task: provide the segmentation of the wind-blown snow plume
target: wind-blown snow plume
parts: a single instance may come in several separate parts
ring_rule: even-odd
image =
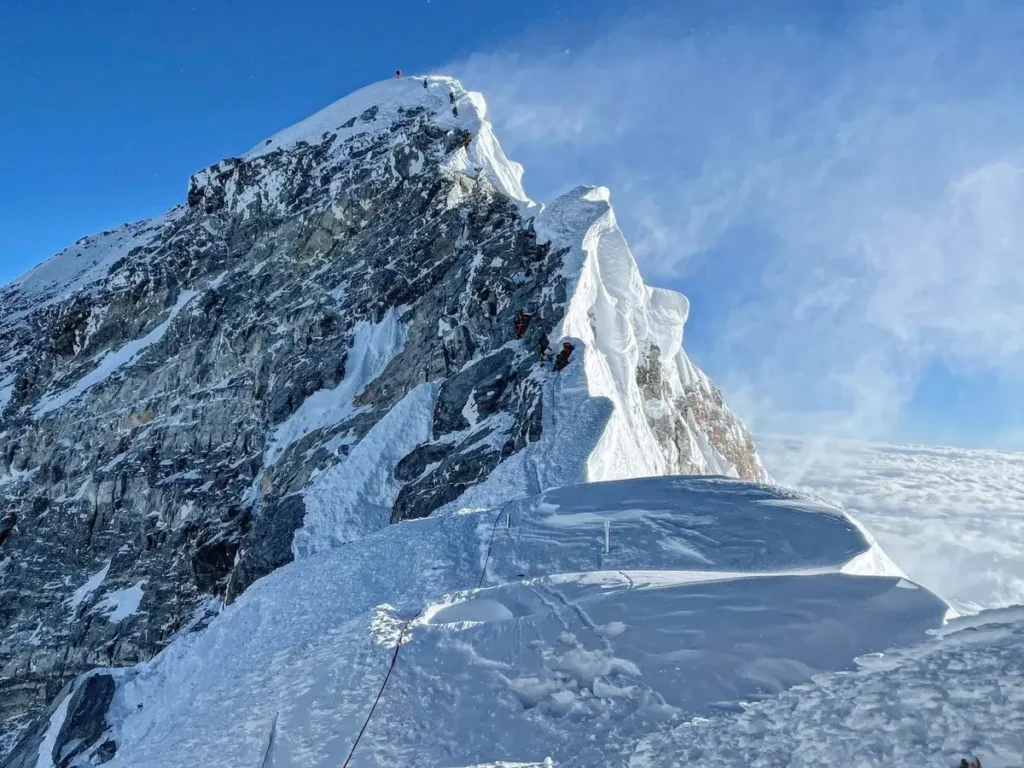
[[[531,168],[534,188],[557,190],[576,181],[581,166],[599,174],[615,191],[618,215],[646,273],[656,284],[683,285],[702,308],[701,321],[688,346],[716,372],[732,403],[756,431],[901,439],[900,430],[913,430],[912,439],[1022,447],[1017,392],[1024,376],[1022,230],[1024,144],[1016,128],[1024,117],[1024,98],[1016,85],[1024,72],[1024,10],[1018,3],[992,0],[938,4],[916,0],[864,4],[668,3],[649,18],[631,12],[592,42],[572,49],[539,35],[454,65],[462,78],[489,94],[505,146]],[[965,410],[994,415],[982,425],[967,417],[945,434],[906,413],[921,379],[942,382],[944,375],[992,405]]]

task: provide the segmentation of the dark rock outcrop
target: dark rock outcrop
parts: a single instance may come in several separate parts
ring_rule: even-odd
[[[53,701],[74,679],[98,667],[124,667],[153,657],[178,633],[195,630],[255,580],[291,560],[294,535],[308,517],[307,491],[316,480],[347,461],[395,406],[426,382],[437,390],[427,435],[396,460],[381,524],[426,516],[488,478],[495,468],[542,438],[544,419],[543,385],[536,353],[538,334],[555,328],[565,314],[567,245],[538,240],[529,206],[498,191],[507,169],[482,168],[465,159],[462,123],[453,125],[447,92],[462,87],[441,78],[406,105],[380,101],[297,139],[283,134],[243,157],[226,159],[191,177],[185,203],[164,216],[86,238],[0,292],[0,767],[39,735]],[[64,749],[90,749],[95,760],[116,748],[101,739],[99,712],[113,682],[97,674],[77,689]],[[718,451],[754,480],[760,469],[751,443],[736,441],[721,406],[700,390],[687,402],[696,423],[727,444]],[[513,316],[522,308],[534,315],[524,342],[510,344]],[[654,369],[642,374],[645,393],[660,396]],[[666,445],[684,440],[671,424],[664,426]],[[472,104],[465,105],[462,120],[482,120]],[[322,404],[343,391],[347,401]]]

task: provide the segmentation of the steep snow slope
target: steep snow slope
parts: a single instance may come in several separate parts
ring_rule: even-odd
[[[482,94],[466,91],[459,81],[442,75],[377,82],[350,94],[304,120],[281,131],[250,150],[242,159],[253,160],[279,150],[287,150],[300,143],[313,144],[323,141],[325,135],[336,135],[340,141],[354,137],[364,138],[368,134],[387,131],[411,109],[420,108],[430,111],[433,123],[440,127],[471,131],[474,141],[467,150],[453,155],[445,166],[449,171],[484,175],[502,195],[532,207],[522,187],[523,167],[505,156],[487,118],[487,106]],[[368,131],[366,123],[372,123]]]
[[[257,766],[275,717],[277,726],[268,766],[341,765],[372,705],[405,622],[410,621],[396,669],[351,765],[458,766],[510,763],[604,766],[625,765],[640,739],[653,730],[772,696],[823,671],[850,668],[855,657],[921,638],[926,629],[940,627],[947,606],[890,570],[861,576],[873,546],[841,512],[775,489],[719,478],[658,478],[568,487],[483,512],[447,515],[395,526],[329,553],[295,562],[258,582],[201,633],[180,637],[154,661],[116,674],[120,682],[107,718],[118,751],[110,766]],[[61,728],[59,711],[49,731]],[[611,524],[607,552],[604,522]]]
[[[21,755],[38,748],[43,711],[66,686],[94,667],[127,666],[153,657],[175,634],[208,621],[214,607],[294,558],[316,556],[395,523],[462,508],[490,509],[512,498],[567,484],[640,475],[714,472],[766,480],[750,436],[680,349],[688,306],[683,296],[644,287],[603,189],[579,188],[543,208],[525,197],[521,167],[506,158],[489,125],[484,100],[448,77],[389,80],[363,89],[242,154],[192,175],[184,204],[162,217],[86,239],[0,292],[0,730],[0,764],[14,739]],[[537,358],[543,334],[577,343],[573,361],[559,376]],[[513,318],[519,309],[533,314],[524,339],[513,339]]]
[[[674,730],[646,738],[629,762],[630,768],[659,768],[666,765],[709,765],[740,768],[817,768],[821,766],[897,766],[901,767],[954,766],[966,755],[977,755],[985,768],[1016,768],[1024,763],[1024,607],[992,611],[951,622],[933,639],[910,648],[859,659],[860,671],[820,676],[773,699],[749,705],[739,714],[697,719]]]
[[[773,475],[782,482],[839,503],[872,531],[883,547],[913,579],[939,594],[962,612],[1024,604],[1024,454],[930,446],[880,444],[761,435],[758,444]]]
[[[710,474],[735,474],[737,466],[747,478],[766,479],[749,438],[726,410],[710,432],[723,439],[710,440],[700,409],[692,407],[687,399],[699,391],[705,401],[721,400],[709,379],[690,362],[682,348],[684,326],[690,307],[682,294],[646,286],[613,213],[607,187],[581,187],[558,199],[537,218],[538,237],[571,247],[565,268],[569,297],[565,315],[555,334],[580,339],[585,343],[585,374],[589,397],[606,397],[613,407],[608,423],[587,461],[587,479],[600,480],[679,473]]]
[[[3,319],[9,321],[12,313],[36,311],[41,307],[91,289],[107,276],[116,262],[125,257],[135,248],[156,238],[164,228],[172,224],[184,211],[179,207],[162,216],[140,222],[129,224],[80,240],[75,244],[16,279],[2,289],[5,311]]]

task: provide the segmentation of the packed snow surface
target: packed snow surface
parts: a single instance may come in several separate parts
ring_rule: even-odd
[[[201,633],[181,636],[153,661],[126,673],[109,714],[119,751],[110,766],[257,766],[276,716],[277,725],[268,767],[341,765],[376,696],[403,628],[409,625],[393,677],[352,762],[356,766],[477,766],[511,764],[594,766],[626,765],[643,737],[701,717],[740,711],[740,703],[767,699],[822,672],[854,669],[854,658],[925,638],[925,631],[941,626],[947,606],[932,594],[885,570],[872,576],[847,573],[848,567],[875,547],[840,510],[775,489],[722,478],[653,478],[561,488],[485,511],[464,511],[391,527],[342,547],[294,562],[258,582]],[[605,521],[611,525],[606,552]]]
[[[842,766],[850,768],[956,766],[966,755],[977,755],[985,768],[1019,768],[1024,762],[1024,607],[993,611],[953,621],[930,640],[906,649],[860,659],[860,671],[824,675],[769,700],[748,705],[741,713],[699,719],[645,739],[630,762],[630,768],[660,768],[667,765],[697,765],[763,768]]]
[[[927,446],[899,445],[763,436],[757,442],[766,464],[776,480],[840,504],[869,528],[884,549],[912,579],[939,594],[961,612],[1024,604],[1024,454]]]

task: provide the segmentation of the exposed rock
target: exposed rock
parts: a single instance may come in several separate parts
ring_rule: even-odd
[[[90,761],[93,765],[109,761],[116,750],[115,742],[108,740],[100,741],[107,728],[105,717],[116,690],[114,679],[108,674],[95,674],[84,679],[72,695],[64,722],[59,732],[52,751],[52,758],[55,768],[68,768],[76,763],[76,758],[91,753],[100,752],[97,756],[99,760]]]
[[[516,167],[505,160],[483,119],[483,106],[453,81],[436,77],[425,88],[409,79],[362,91],[239,157],[222,161],[191,177],[185,203],[163,216],[84,239],[0,292],[0,723],[0,765],[24,752],[58,694],[80,675],[98,667],[125,667],[153,657],[175,634],[200,628],[218,606],[293,557],[297,532],[318,522],[350,526],[330,542],[461,503],[490,482],[512,494],[538,490],[543,483],[587,478],[590,443],[582,440],[572,472],[546,479],[534,449],[559,428],[552,421],[550,371],[536,360],[539,333],[561,333],[574,295],[575,240],[537,232],[538,210],[521,195]],[[699,370],[686,393],[659,367],[656,352],[634,374],[647,399],[668,409],[647,409],[667,471],[732,470],[753,480],[764,476],[749,437]],[[578,382],[562,394],[601,422],[613,406],[588,391],[584,374],[588,342],[582,342],[562,380]],[[116,748],[101,741],[92,707],[84,698],[82,721],[73,734],[99,758]],[[432,408],[415,440],[386,419],[423,402]],[[522,308],[534,316],[524,341],[511,342],[512,317]],[[103,700],[109,677],[88,677],[89,703]],[[449,89],[464,99],[458,120],[450,116]],[[329,508],[347,493],[353,502],[341,512]],[[475,138],[468,154],[462,145],[464,129]]]

